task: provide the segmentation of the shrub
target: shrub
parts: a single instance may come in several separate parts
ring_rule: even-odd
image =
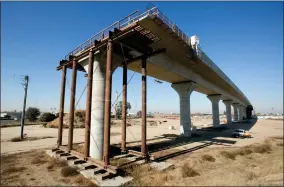
[[[33,107],[29,107],[26,112],[26,115],[25,115],[28,120],[32,122],[35,121],[36,121],[37,118],[40,114],[40,110],[37,108]]]
[[[204,154],[203,156],[202,154],[202,160],[211,162],[215,162],[215,158],[212,156],[208,154]]]
[[[70,166],[66,166],[62,168],[61,171],[61,175],[64,177],[73,176],[78,174],[79,172],[74,168]]]
[[[190,167],[186,162],[181,168],[182,177],[194,177],[200,175],[193,167]]]
[[[259,153],[267,153],[271,152],[272,148],[271,144],[267,143],[259,145],[256,145],[254,148],[254,152]]]
[[[20,137],[15,137],[10,140],[12,142],[17,142],[22,141],[21,137],[19,136]]]
[[[48,122],[53,121],[56,117],[54,114],[47,112],[48,113],[44,113],[40,116],[39,120],[42,122]]]
[[[237,157],[237,152],[231,151],[233,152],[226,151],[222,151],[221,154],[222,155],[227,158],[234,160],[235,160],[236,155]]]

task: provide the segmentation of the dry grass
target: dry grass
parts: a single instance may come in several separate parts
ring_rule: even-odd
[[[53,171],[54,168],[63,167],[68,165],[67,161],[63,160],[65,161],[61,160],[58,160],[54,158],[51,158],[47,167],[48,171]]]
[[[159,172],[147,165],[141,166],[133,166],[128,169],[128,174],[135,178],[134,180],[125,186],[225,186],[230,185],[235,186],[239,185],[243,186],[248,185],[258,186],[279,185],[283,183],[283,148],[276,145],[282,143],[283,138],[273,138],[275,139],[268,140],[247,146],[235,148],[210,148],[210,154],[208,154],[208,149],[205,149],[200,152],[193,152],[190,156],[186,155],[176,158],[175,168]]]
[[[79,173],[76,168],[69,166],[63,166],[65,167],[61,168],[61,176],[65,177],[72,176],[80,174]]]
[[[128,162],[130,162],[125,158],[121,158],[119,159],[114,159],[110,160],[110,164],[114,166],[118,167]]]
[[[36,137],[29,137],[25,136],[22,140],[20,137],[20,136],[12,138],[8,141],[14,142],[27,141],[33,141],[42,139],[55,138],[55,137],[50,136]]]
[[[81,175],[77,176],[76,177],[74,180],[75,184],[77,184],[79,186],[84,186],[93,187],[97,187],[97,185],[93,183],[92,182]]]
[[[193,177],[201,175],[191,166],[190,167],[188,163],[186,163],[181,167],[181,171],[182,177]]]
[[[21,172],[27,169],[26,167],[22,167],[18,166],[20,167],[14,166],[10,166],[12,167],[6,169],[1,173],[4,174],[9,174],[19,172]]]
[[[215,158],[211,155],[207,154],[203,154],[205,155],[202,155],[201,159],[202,157],[202,160],[211,162],[215,162]]]
[[[235,160],[236,155],[237,157],[237,152],[233,151],[224,151],[220,152],[221,155],[229,159],[234,160]]]

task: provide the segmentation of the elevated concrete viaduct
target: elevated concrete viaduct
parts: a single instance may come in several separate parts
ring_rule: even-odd
[[[190,102],[190,96],[193,91],[197,91],[206,95],[212,104],[213,127],[220,127],[219,112],[219,102],[221,99],[226,106],[227,123],[232,123],[231,110],[232,105],[234,108],[234,121],[243,120],[248,112],[245,107],[251,106],[251,104],[244,94],[238,88],[225,74],[198,46],[194,38],[188,37],[162,13],[155,6],[142,13],[137,11],[116,22],[92,37],[68,54],[65,59],[61,60],[57,70],[63,70],[62,79],[60,110],[60,119],[58,136],[58,148],[62,147],[62,119],[64,108],[65,81],[66,67],[73,70],[70,106],[69,134],[68,151],[75,153],[72,149],[73,139],[74,106],[76,90],[76,71],[82,71],[87,72],[88,78],[86,109],[85,138],[85,154],[83,155],[85,159],[90,159],[99,165],[103,165],[105,168],[114,173],[114,168],[109,165],[111,94],[112,74],[118,66],[123,68],[123,108],[122,143],[121,148],[123,153],[127,152],[131,154],[139,155],[143,158],[149,158],[146,141],[147,85],[147,76],[151,76],[158,79],[171,83],[173,88],[179,96],[180,100],[180,134],[187,137],[191,137]],[[141,129],[142,135],[141,152],[126,149],[126,114],[127,92],[127,69],[141,73],[142,101],[142,120]]]

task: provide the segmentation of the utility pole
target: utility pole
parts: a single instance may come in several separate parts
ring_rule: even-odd
[[[21,137],[20,135],[21,140],[24,138],[23,133],[24,127],[25,111],[26,106],[27,92],[28,87],[29,77],[27,74],[24,78],[23,82],[21,83],[25,90],[24,99],[23,108],[21,120]]]

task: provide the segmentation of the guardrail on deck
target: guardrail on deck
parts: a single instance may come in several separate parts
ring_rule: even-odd
[[[172,31],[176,33],[181,39],[189,45],[190,45],[189,37],[186,35],[172,22],[156,7],[152,7],[154,8],[149,9],[142,13],[141,14],[138,10],[132,13],[120,20],[114,23],[93,36],[87,40],[77,47],[72,51],[65,56],[66,61],[70,55],[74,56],[76,54],[80,52],[82,52],[88,49],[93,46],[94,46],[95,40],[101,41],[107,38],[108,38],[109,31],[113,30],[114,28],[123,29],[134,23],[139,21],[141,18],[146,17],[150,15],[152,16],[156,16],[164,22],[168,27],[172,29]]]

